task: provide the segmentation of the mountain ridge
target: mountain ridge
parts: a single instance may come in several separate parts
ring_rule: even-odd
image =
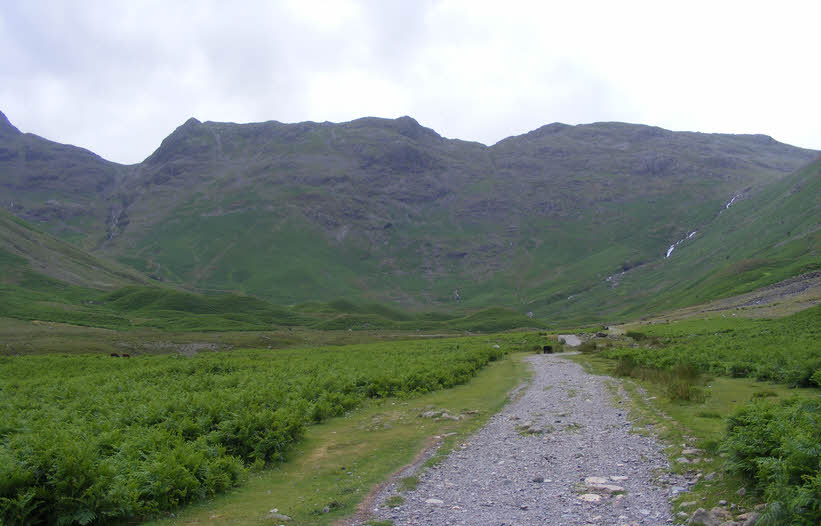
[[[57,179],[81,183],[45,200],[43,194],[54,193],[51,180],[41,180],[0,155],[0,186],[17,195],[19,206],[11,210],[92,251],[135,267],[145,273],[195,290],[231,290],[286,304],[341,297],[398,304],[411,309],[439,305],[479,308],[497,303],[526,310],[537,299],[571,295],[621,268],[637,265],[662,255],[669,245],[689,232],[687,225],[704,224],[735,194],[752,195],[809,163],[819,152],[784,145],[767,136],[673,132],[652,126],[608,122],[574,126],[554,123],[489,146],[441,136],[412,118],[383,119],[371,116],[343,123],[203,123],[193,117],[174,130],[146,160],[130,167],[86,157],[89,173],[106,174],[108,185],[66,175],[65,164],[56,153],[49,168]],[[29,189],[12,186],[14,173],[33,184]],[[0,140],[0,151],[19,151]]]

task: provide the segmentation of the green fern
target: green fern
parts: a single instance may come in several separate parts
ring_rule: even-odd
[[[492,348],[484,337],[449,340],[399,342],[283,351],[235,351],[231,353],[202,353],[191,359],[179,356],[143,356],[125,360],[101,356],[26,356],[4,359],[0,368],[0,422],[5,422],[0,449],[0,513],[4,524],[58,523],[63,525],[100,524],[126,519],[138,519],[222,492],[243,482],[247,472],[284,459],[287,452],[303,438],[307,425],[348,411],[369,397],[408,397],[466,382],[491,361],[503,356],[504,350]]]

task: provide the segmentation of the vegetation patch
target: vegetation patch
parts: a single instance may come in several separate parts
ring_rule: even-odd
[[[730,318],[718,318],[706,320],[695,320],[645,327],[646,334],[658,338],[661,345],[657,347],[644,346],[637,349],[625,347],[603,351],[603,356],[616,359],[627,359],[637,366],[668,370],[683,364],[705,373],[733,377],[746,377],[804,387],[821,385],[821,305],[781,319],[769,320],[750,320]]]
[[[569,423],[564,429],[565,431],[570,432],[580,432],[584,429],[585,425],[578,423]]]
[[[730,470],[740,475],[757,489],[769,504],[761,519],[768,524],[821,524],[821,416],[821,399],[804,399],[796,397],[777,403],[762,401],[750,404],[735,412],[728,421],[728,431],[721,447],[728,455]]]
[[[144,517],[176,508],[182,503],[216,494],[244,481],[250,469],[260,469],[270,462],[284,460],[287,452],[301,441],[308,424],[347,412],[368,398],[408,397],[461,384],[473,377],[484,365],[503,356],[502,351],[477,338],[279,351],[235,351],[228,354],[203,353],[194,357],[156,356],[117,358],[106,356],[25,356],[0,358],[0,497],[0,517],[5,524],[56,523],[100,523]]]
[[[292,518],[292,523],[307,526],[329,526],[355,513],[372,490],[395,473],[418,460],[420,452],[428,449],[437,435],[443,439],[436,450],[437,454],[461,447],[466,438],[486,423],[488,418],[504,405],[507,392],[521,381],[528,370],[520,354],[488,364],[467,384],[413,398],[380,398],[366,400],[358,409],[307,428],[305,439],[295,446],[287,461],[250,475],[247,483],[229,492],[173,511],[175,516],[154,521],[145,526],[171,526],[185,524],[211,524],[218,526],[241,524],[272,524],[264,518],[273,506]],[[418,419],[417,414],[429,405],[475,409],[480,413],[459,421]],[[374,430],[365,429],[376,415],[392,425]],[[416,475],[399,481],[400,492],[419,482]],[[326,513],[314,514],[333,499],[341,506]]]
[[[691,402],[703,402],[707,396],[703,387],[705,380],[699,372],[689,364],[679,364],[669,369],[664,369],[638,366],[630,356],[624,356],[618,362],[613,373],[619,376],[628,376],[652,382],[664,386],[667,396],[672,400]]]
[[[413,490],[418,486],[419,481],[418,477],[414,476],[408,476],[410,477],[405,477],[401,479],[400,484],[400,490],[404,491]]]
[[[384,506],[392,508],[401,506],[405,502],[405,498],[400,495],[393,495],[384,501]]]

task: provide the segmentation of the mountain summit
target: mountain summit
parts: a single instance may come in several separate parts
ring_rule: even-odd
[[[0,110],[0,136],[4,136],[17,135],[22,134],[17,128],[13,126],[4,113]]]

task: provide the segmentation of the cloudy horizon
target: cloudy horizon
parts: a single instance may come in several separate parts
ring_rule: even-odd
[[[654,2],[590,2],[571,5],[549,2],[507,2],[502,9],[496,3],[427,0],[416,2],[366,0],[245,2],[233,7],[218,1],[112,3],[96,0],[69,2],[35,1],[0,5],[0,109],[19,130],[86,148],[112,161],[135,164],[150,155],[167,135],[192,116],[202,121],[257,122],[347,121],[366,116],[394,118],[407,114],[446,137],[491,144],[553,122],[576,124],[604,121],[634,122],[670,129],[714,133],[762,133],[796,146],[821,149],[821,110],[816,93],[819,82],[814,25],[821,10],[812,2],[740,2],[669,4]]]

